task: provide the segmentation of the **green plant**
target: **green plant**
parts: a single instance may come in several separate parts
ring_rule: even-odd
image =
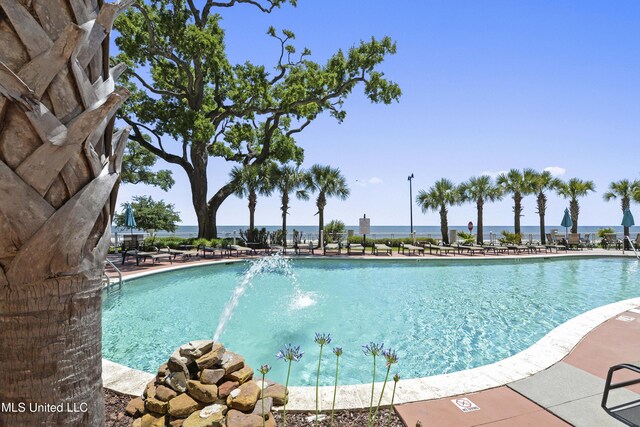
[[[505,244],[520,244],[522,240],[521,238],[521,234],[519,233],[512,233],[505,230],[504,229],[501,233],[503,237],[498,239],[499,242]]]
[[[316,333],[314,341],[320,345],[320,349],[318,365],[317,371],[316,386],[316,427],[319,422],[318,418],[319,410],[319,396],[318,392],[319,388],[319,381],[322,355],[323,345],[331,343],[331,338],[329,334],[324,334]]]
[[[331,220],[324,228],[324,237],[327,242],[333,243],[339,240],[341,235],[345,233],[346,229],[345,223],[339,220]]]
[[[276,355],[277,358],[283,360],[288,363],[288,367],[286,380],[285,387],[285,399],[283,407],[283,426],[286,426],[286,408],[288,389],[288,383],[289,381],[292,362],[294,361],[296,362],[300,360],[304,353],[300,351],[300,346],[294,347],[290,344],[287,344],[284,348],[279,351]]]
[[[331,427],[333,427],[334,411],[337,392],[338,377],[339,359],[343,352],[341,347],[334,347],[333,352],[336,356],[336,366],[334,386],[334,391],[332,404],[331,417],[331,421],[330,423]]]
[[[396,352],[393,350],[389,349],[382,352],[386,360],[387,371],[386,372],[385,378],[376,409],[373,418],[372,422],[374,422],[378,412],[381,403],[388,378],[391,367],[393,364],[397,363],[398,359]]]
[[[208,239],[201,238],[193,240],[193,245],[198,246],[208,246],[210,245],[210,241]]]
[[[163,200],[155,201],[149,196],[134,196],[131,205],[133,209],[138,229],[147,230],[164,230],[173,233],[177,228],[177,224],[180,220],[179,213],[175,209],[174,204],[166,204]],[[126,227],[125,204],[122,204],[123,210],[121,213],[117,213],[114,217],[115,224],[119,227]]]
[[[463,244],[473,244],[475,240],[475,238],[473,234],[462,231],[459,231],[457,234],[460,240],[462,240]]]
[[[372,426],[372,415],[374,392],[375,383],[376,375],[376,357],[382,352],[384,344],[378,344],[371,342],[367,345],[363,345],[363,353],[366,355],[373,355],[373,377],[371,389],[371,394],[369,411],[368,420],[368,426]]]
[[[606,227],[608,228],[603,228],[598,230],[597,234],[599,238],[603,239],[605,236],[605,234],[608,234],[615,233],[614,229],[610,227]]]
[[[271,367],[267,364],[260,366],[259,372],[262,374],[261,390],[262,412],[262,421],[263,427],[265,427],[265,419],[264,402],[265,398],[264,397],[264,389],[265,375],[270,371]]]
[[[394,382],[394,386],[392,394],[390,410],[389,411],[387,419],[387,427],[390,427],[391,423],[391,414],[393,413],[394,409],[394,401],[397,384],[400,378],[398,374],[396,373],[393,378]]]

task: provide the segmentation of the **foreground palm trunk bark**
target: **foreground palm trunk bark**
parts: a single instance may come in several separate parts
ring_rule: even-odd
[[[131,1],[105,5],[100,0],[0,0],[0,162],[0,400],[3,404],[0,419],[1,426],[96,426],[105,424],[101,376],[101,274],[110,239],[110,227],[122,157],[127,137],[126,129],[113,135],[113,116],[127,95],[124,91],[114,91],[114,81],[124,67],[108,68],[108,35],[114,19]]]

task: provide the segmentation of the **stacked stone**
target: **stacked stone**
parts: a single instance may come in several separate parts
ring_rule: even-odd
[[[286,399],[284,386],[265,379],[263,396],[261,378],[253,379],[254,370],[245,363],[242,356],[226,350],[222,344],[209,341],[193,341],[179,347],[171,356],[167,363],[162,365],[153,381],[148,384],[142,396],[132,399],[126,409],[126,413],[134,418],[132,427],[159,427],[163,426],[180,427],[263,427],[263,403],[265,426],[276,426],[271,410],[273,406],[283,405]]]

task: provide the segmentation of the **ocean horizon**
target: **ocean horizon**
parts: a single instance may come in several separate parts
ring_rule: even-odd
[[[402,238],[410,236],[410,225],[372,225],[370,229],[371,233],[366,236],[373,238]],[[183,237],[197,237],[198,229],[197,225],[180,225],[174,233],[169,233],[165,231],[157,231],[155,236],[162,237],[172,236]],[[317,239],[318,225],[287,225],[287,232],[292,234],[294,230],[302,233],[302,239]],[[218,227],[218,237],[240,237],[240,231],[247,230],[248,226],[238,225],[222,225]],[[440,226],[430,226],[418,225],[413,227],[416,237],[433,237],[437,238],[441,236]],[[615,233],[623,234],[623,226],[606,225],[588,226],[578,226],[578,232],[582,234],[591,233],[594,237],[601,228],[612,228]],[[492,234],[500,235],[503,230],[513,232],[513,225],[485,226],[483,236],[487,241]],[[539,239],[539,226],[521,226],[521,232],[525,238]],[[141,230],[113,227],[112,234],[128,234],[132,232],[138,234],[148,234]],[[554,229],[560,234],[565,234],[565,228],[558,226],[546,226],[546,233],[551,233]],[[468,232],[468,225],[450,225],[448,230],[454,230]],[[264,228],[269,232],[281,229],[281,225],[258,226],[259,229]],[[360,235],[358,225],[347,225],[346,230],[353,230],[353,234]],[[477,227],[473,227],[472,234],[477,233]],[[632,230],[640,228],[632,226]]]

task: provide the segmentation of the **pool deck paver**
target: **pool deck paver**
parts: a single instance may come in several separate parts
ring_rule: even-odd
[[[395,398],[396,410],[407,426],[413,427],[418,419],[425,425],[461,426],[474,425],[510,426],[529,425],[568,425],[563,419],[577,426],[604,425],[623,425],[602,410],[599,405],[607,370],[611,365],[640,359],[640,297],[600,307],[576,317],[557,327],[533,346],[511,357],[492,364],[456,373],[399,381]],[[575,367],[580,376],[593,377],[602,381],[600,388],[593,385],[590,392],[572,395],[574,399],[544,407],[535,403],[535,399],[526,395],[527,390],[545,390],[545,372],[563,365]],[[152,376],[103,359],[103,379],[105,387],[132,395],[138,395]],[[199,265],[236,262],[247,258],[179,261],[171,265],[125,265],[123,273],[124,278],[134,278],[157,272]],[[336,410],[367,407],[370,385],[340,386]],[[506,255],[474,257],[480,259],[558,258],[576,256],[622,256],[620,251],[595,250],[555,254]],[[292,387],[288,410],[304,411],[316,408],[314,387]],[[482,410],[464,413],[450,401],[454,396],[470,397]],[[412,257],[399,256],[377,257],[368,255],[348,258],[355,259],[385,259],[447,260],[454,261],[453,257],[428,256]],[[628,390],[616,390],[609,395],[613,405],[633,396],[640,391],[640,386],[633,386]],[[348,257],[314,255],[295,258],[338,259]],[[388,405],[391,399],[389,386],[381,403]],[[616,319],[621,315],[634,318],[626,322]],[[328,398],[331,393],[321,387],[321,395]],[[616,381],[629,377],[627,373],[615,377]],[[328,399],[322,399],[321,406],[327,408]],[[455,257],[458,260],[471,258],[463,255]],[[594,424],[588,420],[599,420],[604,424]],[[513,389],[520,387],[524,396]],[[375,384],[377,393],[382,384]]]

